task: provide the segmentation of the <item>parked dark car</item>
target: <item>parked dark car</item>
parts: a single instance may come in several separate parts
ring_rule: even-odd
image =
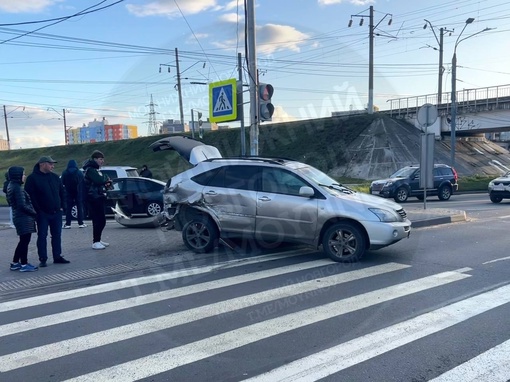
[[[417,165],[412,165],[400,169],[385,179],[372,181],[370,188],[370,193],[376,195],[388,198],[392,198],[399,203],[405,202],[410,195],[423,201],[424,189],[420,187],[420,167]],[[435,164],[433,170],[433,188],[427,190],[427,196],[437,195],[440,200],[449,200],[452,194],[458,190],[458,175],[454,168],[444,164]]]
[[[127,215],[137,215],[141,214],[147,216],[155,216],[162,212],[163,204],[163,196],[162,192],[166,183],[158,180],[140,177],[126,177],[124,178],[118,178],[114,179],[112,185],[113,189],[107,192],[107,198],[105,206],[105,211],[106,215],[113,215],[112,209],[118,204],[122,211]],[[84,203],[84,215],[88,219],[87,203]],[[77,216],[76,207],[73,207],[72,215],[75,220]]]
[[[160,214],[163,208],[163,190],[165,186],[164,182],[154,179],[139,177],[128,177],[126,178],[118,178],[113,180],[113,189],[107,192],[108,204],[114,206],[118,203],[119,206],[126,215],[135,215],[142,214],[146,216],[154,216]]]

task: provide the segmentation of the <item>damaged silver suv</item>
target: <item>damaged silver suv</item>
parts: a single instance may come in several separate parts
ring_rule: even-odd
[[[216,148],[184,136],[173,136],[159,140],[150,146],[154,151],[175,150],[195,166],[169,179],[164,191],[164,212],[169,226],[181,231],[184,243],[190,249],[198,253],[210,252],[221,238],[239,238],[252,239],[265,243],[278,243],[289,242],[305,244],[322,249],[333,261],[346,262],[358,261],[368,249],[378,249],[395,243],[409,236],[412,227],[403,208],[394,202],[352,190],[339,184],[324,173],[306,164],[286,159],[255,157],[223,158]]]

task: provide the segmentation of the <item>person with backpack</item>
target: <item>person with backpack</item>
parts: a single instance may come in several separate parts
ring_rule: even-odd
[[[83,199],[82,191],[84,178],[83,174],[79,169],[77,163],[73,158],[68,163],[66,168],[62,173],[61,177],[66,193],[66,220],[63,226],[64,229],[71,229],[72,211],[73,207],[76,206],[77,212],[78,228],[84,228],[88,226],[84,222]]]
[[[93,231],[93,241],[92,248],[95,250],[103,250],[110,244],[101,240],[102,233],[106,225],[105,207],[106,197],[106,190],[112,188],[112,182],[109,177],[101,172],[101,167],[104,163],[104,154],[96,149],[92,154],[90,159],[84,164],[83,168],[85,172],[85,184],[88,209],[92,221]]]

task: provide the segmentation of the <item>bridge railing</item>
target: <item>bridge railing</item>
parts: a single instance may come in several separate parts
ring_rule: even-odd
[[[510,108],[510,85],[495,86],[471,89],[463,89],[456,92],[457,104],[457,109],[458,113],[473,111],[489,110],[505,108]],[[394,117],[401,117],[416,114],[418,110],[423,104],[428,103],[436,105],[439,113],[444,115],[450,113],[451,105],[451,92],[446,92],[442,93],[441,102],[438,105],[438,94],[429,94],[388,100],[389,104],[389,110],[384,111]]]

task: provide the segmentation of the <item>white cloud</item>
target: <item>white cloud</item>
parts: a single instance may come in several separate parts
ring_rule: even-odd
[[[216,0],[204,0],[180,1],[176,4],[175,0],[158,0],[142,5],[136,5],[128,4],[126,7],[130,13],[140,17],[155,16],[161,16],[176,17],[182,14],[187,15],[197,14],[198,13],[207,10],[216,10],[218,6]]]
[[[272,117],[272,121],[273,123],[284,122],[288,122],[295,121],[298,119],[289,114],[284,110],[282,106],[275,106],[275,110],[273,115]]]
[[[225,13],[219,17],[219,20],[223,22],[231,23],[244,22],[244,17],[242,14],[230,13]]]
[[[0,11],[11,13],[36,13],[40,12],[53,5],[64,0],[24,0],[20,1],[10,0],[0,0]]]
[[[269,54],[274,52],[283,50],[300,51],[300,46],[305,40],[309,38],[309,35],[305,34],[290,26],[273,24],[265,24],[267,25],[257,27],[256,35],[258,51],[264,54]]]
[[[318,4],[322,6],[326,6],[331,5],[340,4],[346,0],[318,0]],[[349,2],[354,5],[365,5],[376,2],[373,0],[350,0]]]

